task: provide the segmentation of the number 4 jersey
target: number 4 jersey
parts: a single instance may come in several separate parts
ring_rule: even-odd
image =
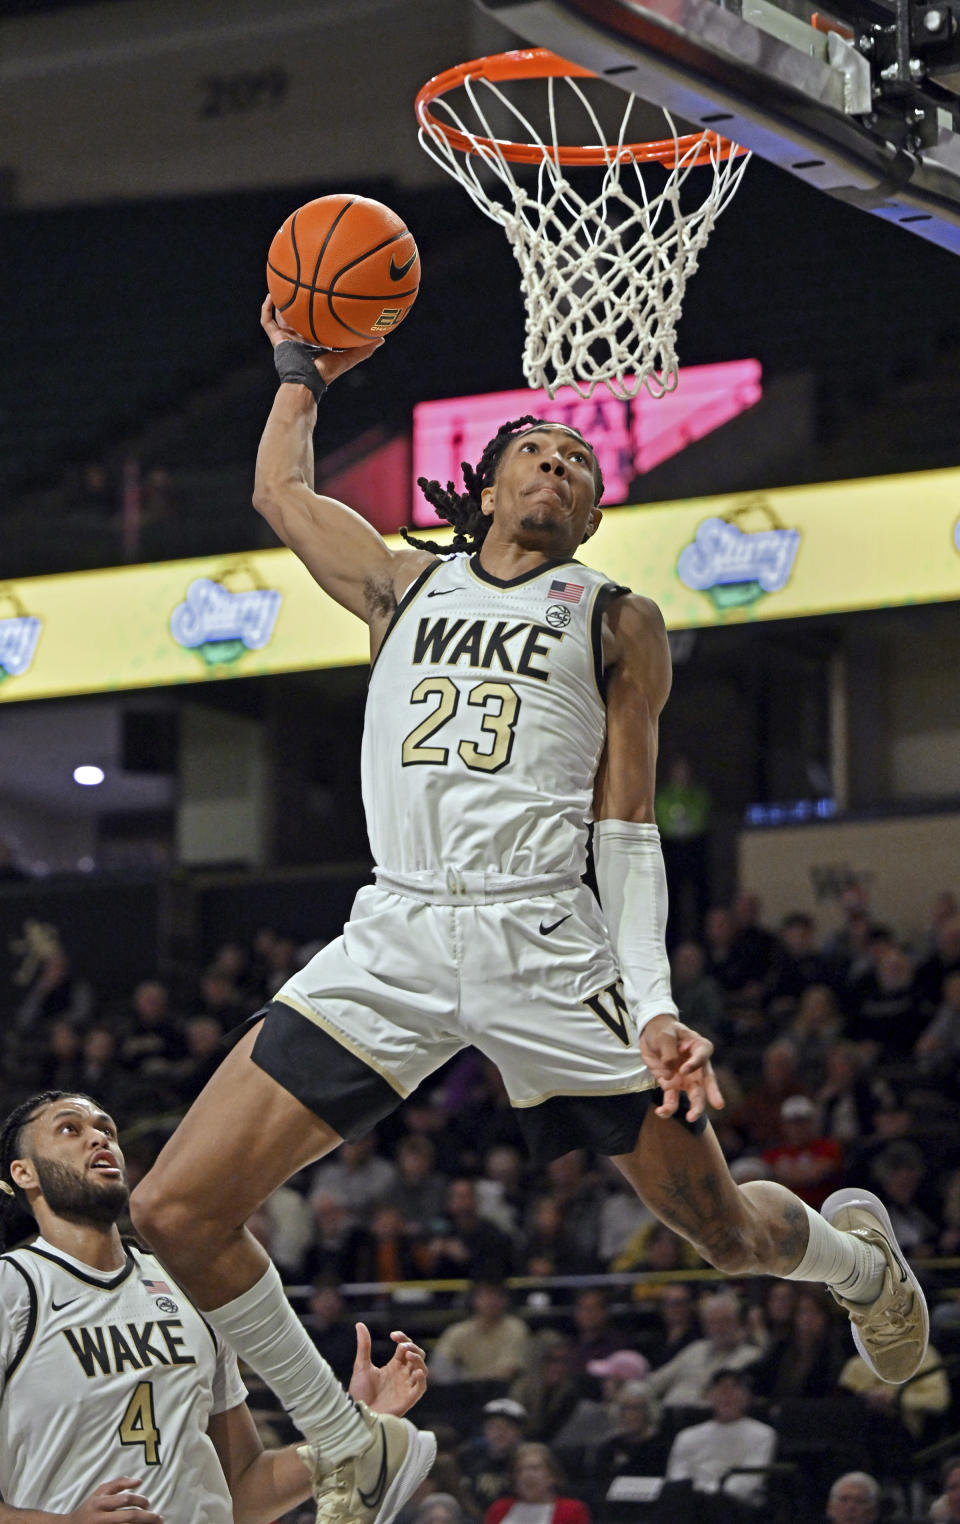
[[[601,636],[603,611],[612,596],[623,591],[598,572],[570,560],[550,562],[507,582],[488,575],[476,556],[458,555],[436,561],[403,596],[372,669],[362,753],[363,794],[372,851],[379,867],[404,875],[447,868],[522,878],[582,870],[594,779],[605,741]]]
[[[232,1509],[225,1478],[206,1430],[210,1415],[238,1406],[247,1397],[234,1357],[153,1257],[128,1248],[124,1268],[106,1276],[39,1239],[0,1257],[0,1493],[7,1505],[67,1514],[105,1482],[121,1476],[142,1478],[139,1490],[168,1524],[231,1524]]]

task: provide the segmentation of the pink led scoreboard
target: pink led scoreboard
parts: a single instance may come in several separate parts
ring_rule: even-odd
[[[477,461],[484,446],[504,421],[529,414],[566,423],[580,430],[596,450],[606,484],[605,503],[624,503],[628,498],[630,482],[756,403],[762,395],[760,362],[752,359],[681,368],[678,389],[655,401],[645,391],[628,403],[605,393],[584,401],[572,388],[562,387],[552,401],[545,392],[522,389],[421,403],[413,409],[413,524],[430,525],[439,521],[415,483],[420,475],[463,488],[461,460]]]

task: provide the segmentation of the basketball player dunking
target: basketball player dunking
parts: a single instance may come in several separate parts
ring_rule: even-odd
[[[0,1129],[0,1246],[37,1233],[30,1245],[0,1254],[0,1520],[5,1524],[67,1516],[82,1524],[266,1524],[310,1496],[313,1456],[306,1467],[294,1446],[265,1451],[248,1410],[235,1356],[154,1258],[122,1242],[116,1224],[128,1201],[124,1161],[113,1122],[93,1098],[48,1090],[17,1106]],[[361,1324],[351,1391],[388,1413],[401,1414],[419,1398],[426,1380],[421,1350],[397,1333],[398,1352],[380,1371],[369,1363],[369,1334]]]
[[[374,1434],[334,1402],[332,1382],[285,1302],[276,1272],[241,1224],[286,1176],[370,1128],[461,1046],[472,1043],[496,1062],[534,1157],[542,1161],[579,1146],[606,1153],[652,1209],[720,1270],[826,1282],[846,1306],[860,1351],[883,1379],[902,1383],[916,1370],[927,1343],[927,1313],[920,1287],[899,1252],[883,1205],[866,1191],[839,1192],[817,1213],[773,1182],[734,1184],[704,1110],[723,1103],[710,1065],[711,1044],[677,1020],[664,948],[666,885],[653,805],[658,718],[671,686],[669,648],[657,606],[573,558],[600,525],[601,476],[590,444],[569,427],[528,418],[503,427],[458,495],[427,483],[427,496],[458,529],[451,556],[423,544],[393,552],[365,520],[312,488],[312,432],[323,387],[377,346],[321,354],[289,339],[266,301],[261,315],[282,381],[260,445],[254,504],[330,596],[369,624],[373,662],[362,756],[364,799],[377,883],[360,891],[344,933],[292,978],[226,1059],[134,1196],[135,1221],[219,1331],[269,1384],[325,1459],[317,1468],[318,1516],[326,1518],[334,1492],[344,1519],[373,1519],[366,1478],[381,1462]],[[591,816],[600,906],[581,880]],[[387,1467],[405,1467],[404,1445],[387,1438]]]

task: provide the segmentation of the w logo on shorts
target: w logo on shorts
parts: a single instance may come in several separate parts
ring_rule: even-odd
[[[627,1024],[628,1010],[623,993],[622,983],[619,979],[592,996],[588,997],[582,1003],[589,1007],[604,1023],[617,1039],[627,1047],[632,1045],[631,1034]]]

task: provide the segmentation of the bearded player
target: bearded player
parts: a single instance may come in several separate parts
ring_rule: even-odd
[[[5,1245],[29,1232],[31,1241],[0,1256],[0,1522],[65,1516],[83,1524],[268,1524],[311,1495],[313,1457],[301,1458],[295,1446],[266,1451],[257,1435],[234,1355],[153,1257],[122,1241],[116,1225],[129,1200],[124,1163],[113,1121],[93,1098],[48,1090],[17,1106],[0,1129],[0,1234]],[[416,1401],[426,1385],[422,1351],[397,1333],[398,1353],[381,1371],[369,1364],[369,1333],[358,1325],[358,1357],[350,1390],[387,1413],[401,1414]]]

